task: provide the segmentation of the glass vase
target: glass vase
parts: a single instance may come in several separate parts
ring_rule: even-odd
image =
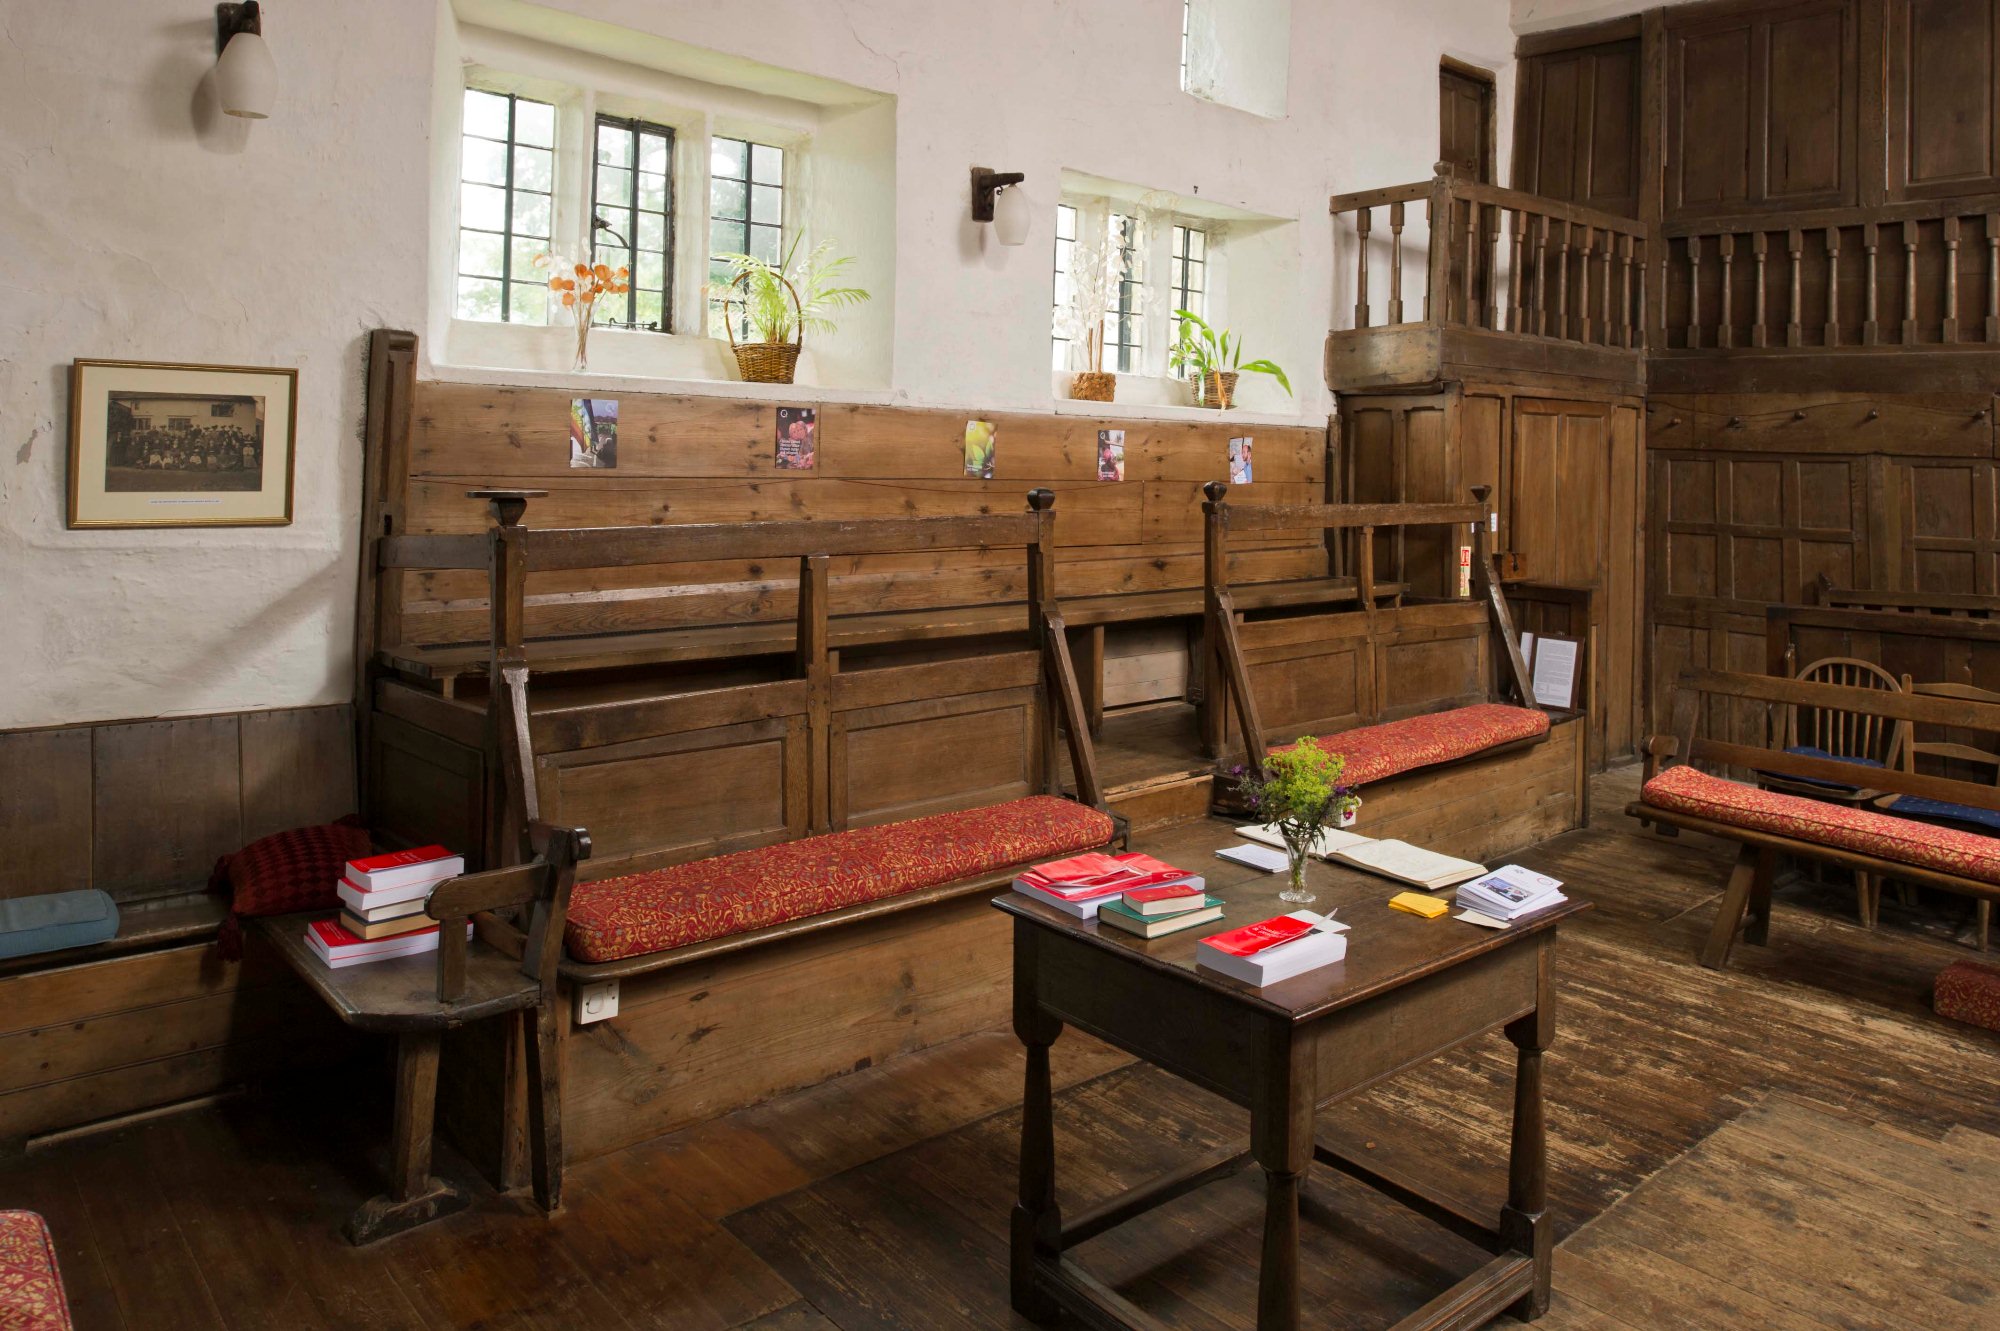
[[[1308,905],[1316,900],[1315,894],[1306,888],[1305,876],[1309,855],[1305,846],[1287,844],[1288,864],[1288,882],[1286,887],[1279,895],[1281,901],[1294,906]]]
[[[586,319],[578,323],[574,357],[572,369],[573,373],[581,374],[588,372],[587,345],[590,328],[590,321]]]

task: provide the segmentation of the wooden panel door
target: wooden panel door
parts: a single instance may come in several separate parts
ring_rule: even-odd
[[[1943,197],[2000,190],[2000,0],[1890,0],[1888,11],[1888,197],[1893,200]]]
[[[1511,520],[1510,548],[1524,556],[1528,576],[1533,581],[1572,585],[1596,585],[1600,580],[1607,553],[1609,470],[1609,413],[1605,404],[1517,398],[1514,405],[1514,445],[1509,505]]]
[[[1451,165],[1462,179],[1494,184],[1494,80],[1490,72],[1448,61],[1440,66],[1440,161]]]
[[[1640,41],[1634,38],[1531,57],[1522,61],[1516,104],[1514,188],[1627,216],[1638,216],[1640,168]]]

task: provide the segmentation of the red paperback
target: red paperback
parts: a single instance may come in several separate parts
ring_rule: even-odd
[[[1130,901],[1143,903],[1191,896],[1198,897],[1204,896],[1204,889],[1186,885],[1168,885],[1130,890],[1123,895]]]
[[[1085,854],[1036,866],[1020,875],[1019,882],[1070,901],[1084,901],[1098,896],[1128,892],[1174,882],[1187,877],[1187,873],[1136,851],[1114,857],[1097,851]]]
[[[419,936],[435,932],[439,926],[435,924],[423,929],[414,930],[388,938],[369,940],[362,939],[343,928],[333,919],[311,921],[308,926],[328,948],[347,947],[372,943],[383,944],[392,942],[404,943]]]
[[[444,845],[432,845],[415,849],[386,853],[348,862],[348,867],[362,875],[392,868],[414,865],[434,860],[449,858],[452,853]]]
[[[1202,939],[1203,943],[1227,954],[1237,956],[1251,956],[1278,945],[1293,941],[1316,930],[1317,925],[1289,916],[1280,916]]]

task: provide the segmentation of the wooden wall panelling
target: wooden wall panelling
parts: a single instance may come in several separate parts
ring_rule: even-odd
[[[832,783],[837,807],[835,827],[856,827],[908,819],[946,810],[1002,802],[1036,793],[1043,760],[1040,731],[1036,723],[1037,687],[1018,687],[844,710],[838,716]],[[981,661],[965,662],[969,686],[978,679]]]
[[[1907,544],[1901,587],[1914,591],[2000,596],[2000,522],[1996,522],[1996,464],[1989,459],[1914,459],[1898,462],[1894,479],[1907,505],[1904,511]]]
[[[245,713],[240,720],[242,836],[245,843],[282,830],[331,822],[357,812],[354,728],[351,709],[343,706]]]
[[[1887,140],[1889,197],[1893,199],[1940,198],[2000,190],[2000,0],[1887,0]]]
[[[204,884],[217,858],[242,846],[239,718],[235,714],[98,726],[93,737],[92,884],[123,900],[183,891]]]
[[[1518,67],[1513,188],[1627,216],[1638,216],[1643,157],[1640,130],[1642,51],[1639,37],[1630,36],[1611,41],[1521,57]]]
[[[1374,721],[1379,710],[1376,658],[1369,645],[1369,616],[1358,611],[1335,614],[1249,620],[1239,625],[1239,636],[1263,727],[1270,741],[1290,740],[1301,735],[1331,733]],[[1240,733],[1233,707],[1226,717],[1224,753]]]
[[[0,822],[7,850],[0,858],[0,899],[84,888],[91,886],[92,798],[91,733],[87,727],[0,733]]]
[[[373,835],[381,843],[406,846],[436,843],[467,848],[468,865],[475,868],[485,842],[488,790],[483,748],[477,743],[462,743],[392,714],[383,706],[377,706],[370,729],[368,804],[365,812]],[[404,685],[386,682],[378,687],[378,696],[391,706],[398,695],[430,697]]]

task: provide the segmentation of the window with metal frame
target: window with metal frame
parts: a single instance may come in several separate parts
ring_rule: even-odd
[[[647,121],[599,114],[596,118],[592,190],[591,245],[594,262],[630,269],[629,291],[601,299],[597,307],[596,322],[661,332],[671,332],[673,227],[673,129]]]
[[[1206,319],[1207,254],[1208,236],[1205,229],[1176,224],[1171,227],[1169,253],[1169,281],[1171,300],[1170,344],[1178,342],[1181,330],[1178,312],[1184,310]]]
[[[547,323],[549,310],[547,272],[534,266],[536,257],[549,251],[553,220],[555,113],[553,105],[520,96],[468,87],[464,93],[455,310],[458,318],[493,321]]]
[[[1065,335],[1061,323],[1064,310],[1072,298],[1071,262],[1077,235],[1077,208],[1059,203],[1056,216],[1052,323],[1053,331],[1052,369],[1060,371],[1068,368],[1072,340]]]
[[[1140,370],[1143,350],[1143,330],[1142,315],[1144,278],[1138,220],[1131,216],[1114,212],[1109,215],[1110,245],[1117,258],[1119,278],[1114,306],[1105,314],[1104,335],[1107,369],[1129,374]]]
[[[731,280],[729,264],[719,256],[740,252],[776,266],[784,260],[785,176],[786,152],[778,146],[715,135],[710,141],[710,336],[726,336],[723,309]],[[748,320],[739,307],[737,333],[740,338],[748,333]]]
[[[1192,0],[1183,0],[1182,19],[1180,37],[1179,85],[1184,92],[1189,89],[1189,59]]]

